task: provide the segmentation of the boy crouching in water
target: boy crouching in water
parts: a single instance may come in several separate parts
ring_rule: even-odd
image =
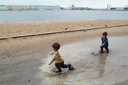
[[[101,39],[102,43],[103,44],[99,47],[101,48],[100,53],[103,53],[103,49],[104,47],[107,52],[108,53],[109,53],[108,42],[107,34],[108,36],[107,32],[103,32],[102,35]]]
[[[50,63],[48,64],[51,65],[55,60],[55,66],[58,70],[55,71],[55,73],[61,72],[61,70],[62,72],[61,67],[63,68],[67,68],[68,66],[69,70],[73,70],[75,68],[70,64],[64,64],[64,60],[63,59],[60,55],[58,51],[60,47],[60,44],[56,42],[57,43],[55,43],[52,45],[53,51],[51,54],[52,55],[54,55],[54,57]]]

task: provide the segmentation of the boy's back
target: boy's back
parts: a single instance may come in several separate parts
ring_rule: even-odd
[[[60,63],[64,62],[63,58],[61,57],[58,51],[54,52],[55,63]]]

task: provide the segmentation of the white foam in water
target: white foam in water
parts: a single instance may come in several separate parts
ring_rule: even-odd
[[[40,67],[41,73],[39,73],[40,76],[44,85],[79,85],[77,84],[84,85],[108,85],[124,81],[124,80],[128,79],[128,62],[127,52],[128,46],[127,44],[128,40],[128,36],[124,36],[122,37],[112,37],[108,38],[109,40],[109,44],[110,52],[109,54],[105,53],[103,54],[99,54],[99,47],[101,43],[100,38],[87,41],[83,41],[65,45],[61,47],[59,51],[61,55],[65,61],[65,63],[71,63],[75,68],[75,70],[71,71],[70,71],[67,69],[62,69],[63,71],[61,74],[57,75],[54,72],[56,69],[54,65],[54,62],[53,64],[49,66],[48,64],[52,59],[54,57],[49,54],[46,56],[48,56],[44,64]]]

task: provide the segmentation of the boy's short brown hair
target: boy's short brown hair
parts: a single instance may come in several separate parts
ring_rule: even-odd
[[[56,42],[52,44],[52,47],[58,50],[59,50],[60,46],[61,45],[57,42]]]
[[[109,34],[106,32],[104,32],[101,34],[107,36]]]

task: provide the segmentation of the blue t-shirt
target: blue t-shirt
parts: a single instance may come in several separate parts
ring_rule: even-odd
[[[108,38],[106,37],[105,39],[102,37],[101,36],[102,44],[106,43],[105,44],[103,47],[108,47]]]

